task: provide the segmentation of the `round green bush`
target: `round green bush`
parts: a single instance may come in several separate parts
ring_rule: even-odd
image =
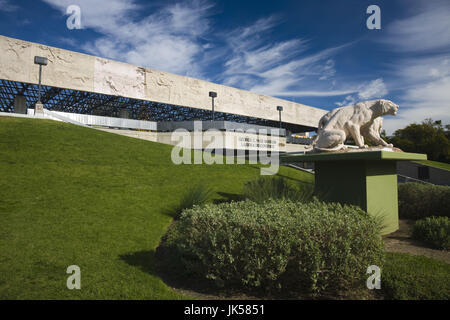
[[[288,200],[270,200],[259,204],[248,200],[242,202],[224,203],[217,205],[211,204],[183,211],[180,218],[167,234],[165,245],[177,259],[174,263],[188,275],[214,280],[218,286],[236,289],[281,289],[298,294],[317,294],[339,291],[358,286],[365,286],[367,266],[372,265],[382,266],[384,255],[384,248],[379,231],[378,223],[359,208],[332,203],[325,203],[315,200],[308,203],[293,202]]]
[[[429,217],[424,219],[416,221],[413,227],[412,232],[412,236],[413,238],[424,242],[437,249],[450,249],[450,219],[447,217]]]
[[[410,183],[401,183],[398,188],[399,210],[399,217],[403,219],[412,219],[416,220],[432,216],[445,216],[450,217],[450,186],[443,186],[408,182]]]

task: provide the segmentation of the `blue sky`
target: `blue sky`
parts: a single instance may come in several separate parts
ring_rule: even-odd
[[[0,0],[0,34],[12,37],[104,57],[223,84],[326,109],[370,99],[383,98],[390,99],[401,106],[397,117],[386,116],[384,124],[388,134],[413,122],[419,122],[428,117],[450,123],[450,0],[395,0],[385,1],[345,0],[335,1],[318,0],[272,1],[237,0],[217,1],[210,0],[156,1],[130,0]],[[366,26],[367,6],[377,4],[381,10],[381,30],[369,30]],[[70,5],[78,5],[81,9],[81,29],[68,30],[66,9]]]

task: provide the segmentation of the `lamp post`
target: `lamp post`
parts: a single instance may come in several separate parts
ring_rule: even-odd
[[[43,112],[43,106],[41,102],[41,80],[42,70],[42,66],[46,66],[48,63],[48,62],[47,58],[38,56],[35,56],[34,59],[34,63],[38,65],[39,65],[39,82],[38,97],[38,101],[36,104],[35,109],[35,113],[38,112]]]
[[[212,91],[209,92],[209,97],[213,98],[212,99],[212,121],[216,120],[215,119],[214,106],[214,98],[218,97],[217,96],[217,93]]]
[[[281,106],[277,106],[277,111],[279,111],[279,127],[281,131],[282,126],[281,117],[281,112],[283,111],[283,107]],[[280,133],[281,135],[281,132]]]

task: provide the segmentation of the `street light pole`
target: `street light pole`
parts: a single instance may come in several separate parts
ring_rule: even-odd
[[[47,58],[43,57],[35,56],[34,59],[34,63],[39,65],[39,82],[38,97],[38,101],[36,104],[35,109],[35,113],[38,112],[42,113],[43,111],[43,106],[41,100],[41,82],[42,70],[42,66],[46,66],[48,63],[48,62]]]
[[[38,103],[41,103],[41,81],[42,69],[42,65],[39,65],[39,83],[38,98]]]
[[[279,124],[280,132],[282,127],[281,116],[281,112],[283,111],[283,107],[281,106],[277,106],[277,110],[279,111]]]
[[[217,93],[212,91],[209,92],[209,97],[213,98],[212,99],[212,121],[216,120],[215,119],[214,103],[214,98],[218,97],[217,96]]]

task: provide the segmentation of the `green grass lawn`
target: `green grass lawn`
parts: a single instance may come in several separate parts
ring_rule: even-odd
[[[245,182],[257,178],[260,174],[259,166],[253,165],[175,165],[171,162],[171,146],[121,136],[54,121],[0,117],[0,299],[181,299],[186,298],[167,287],[153,271],[155,250],[171,222],[170,209],[176,205],[185,191],[197,183],[205,183],[214,188],[217,200],[231,198],[240,193]],[[66,285],[67,276],[66,270],[69,265],[78,265],[81,269],[81,290],[67,290]],[[313,175],[281,166],[279,175],[298,181],[313,183]]]
[[[386,299],[413,300],[446,300],[450,299],[450,264],[423,256],[418,256],[402,253],[386,253],[386,263],[382,272],[381,285]]]
[[[445,163],[436,161],[426,160],[421,160],[419,161],[415,161],[415,162],[423,164],[429,166],[441,169],[444,169],[450,171],[450,164]]]

